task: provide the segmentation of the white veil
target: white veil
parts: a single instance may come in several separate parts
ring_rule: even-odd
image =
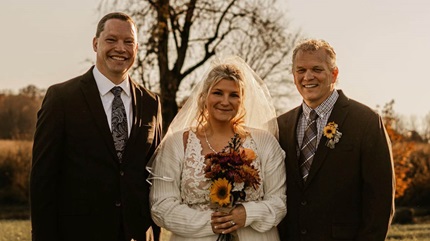
[[[272,103],[271,97],[267,87],[263,81],[248,65],[244,60],[236,56],[232,56],[221,60],[217,59],[211,63],[211,67],[205,73],[202,78],[194,87],[189,97],[171,123],[162,142],[148,164],[147,169],[150,173],[148,180],[153,179],[161,179],[167,181],[171,181],[169,177],[157,175],[152,170],[156,170],[155,165],[157,164],[155,160],[161,158],[176,158],[168,154],[164,154],[164,148],[183,148],[183,144],[173,142],[171,137],[176,133],[181,133],[184,131],[197,126],[197,117],[199,110],[198,104],[199,100],[199,96],[203,89],[205,81],[213,68],[221,64],[230,64],[236,66],[242,73],[244,77],[244,88],[245,98],[243,103],[246,111],[244,122],[245,127],[265,130],[269,132],[278,139],[278,128],[275,109]],[[154,156],[159,155],[158,158]]]
[[[195,86],[186,102],[171,123],[168,129],[167,135],[178,131],[197,126],[197,115],[199,110],[198,105],[199,95],[202,91],[206,79],[211,70],[216,66],[222,64],[231,64],[236,66],[244,75],[244,88],[245,94],[244,107],[246,111],[244,126],[252,128],[262,129],[268,131],[277,138],[278,136],[278,126],[276,120],[276,112],[272,102],[270,94],[264,82],[240,57],[232,56],[222,60],[216,60],[211,63],[211,67],[206,72],[201,80]]]

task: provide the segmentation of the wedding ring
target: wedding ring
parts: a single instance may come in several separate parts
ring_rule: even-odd
[[[230,222],[232,226],[235,226],[236,224],[232,219]]]

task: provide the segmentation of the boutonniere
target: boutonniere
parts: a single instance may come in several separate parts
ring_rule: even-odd
[[[325,145],[331,149],[333,149],[335,148],[335,144],[338,143],[342,135],[342,134],[338,129],[338,124],[337,124],[334,122],[330,122],[324,127],[323,131],[323,135],[328,139]]]

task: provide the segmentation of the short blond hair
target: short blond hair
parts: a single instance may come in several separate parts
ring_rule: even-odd
[[[295,58],[298,52],[300,51],[307,52],[312,52],[317,51],[320,49],[324,49],[327,54],[327,63],[331,69],[333,69],[337,67],[336,60],[336,53],[333,48],[327,41],[320,39],[305,39],[297,45],[293,51],[292,59],[293,67],[294,67]]]

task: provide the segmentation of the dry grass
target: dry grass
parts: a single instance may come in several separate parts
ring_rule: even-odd
[[[430,241],[430,223],[423,224],[397,225],[392,225],[389,231],[387,241],[397,241],[401,240],[406,241]],[[0,220],[0,241],[31,241],[30,228],[30,221],[26,220],[25,221],[19,220]],[[169,235],[165,232],[164,235],[161,235],[162,239],[161,241],[166,241]]]
[[[26,220],[0,220],[0,241],[31,241],[31,225],[30,221]],[[166,241],[169,239],[170,235],[168,231],[163,230],[161,234],[161,240],[159,241]]]
[[[29,176],[31,165],[31,155],[32,143],[31,141],[5,140],[0,140],[0,200],[1,204],[28,203],[29,181]]]
[[[29,149],[32,147],[32,141],[18,140],[0,140],[0,153],[17,153],[24,148]]]
[[[0,241],[31,241],[31,232],[30,221],[26,220],[0,220]]]
[[[414,241],[429,241],[430,239],[430,223],[426,223],[424,224],[418,224],[396,225],[392,225],[390,229],[388,237],[386,240],[389,241],[403,240]]]

